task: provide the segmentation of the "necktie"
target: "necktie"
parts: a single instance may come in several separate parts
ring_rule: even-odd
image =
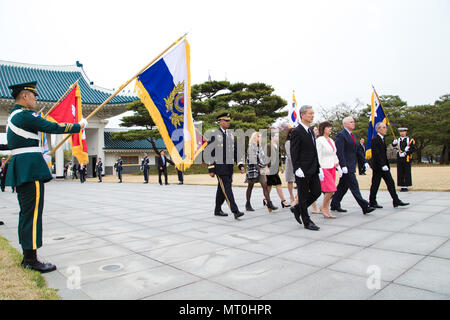
[[[310,127],[308,130],[312,138],[313,142],[314,146],[315,144],[315,137],[313,129]]]
[[[355,148],[356,150],[357,147],[356,140],[352,132],[351,135],[351,136],[354,142]]]

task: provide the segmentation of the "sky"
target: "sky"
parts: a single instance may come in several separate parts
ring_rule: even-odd
[[[409,105],[431,104],[441,96],[450,92],[450,0],[334,0],[296,1],[235,0],[149,1],[127,0],[29,1],[0,0],[0,60],[47,65],[73,65],[77,61],[81,62],[87,75],[95,84],[109,89],[118,88],[185,32],[189,32],[187,39],[191,46],[191,71],[193,84],[207,81],[209,73],[213,80],[228,80],[232,82],[263,82],[271,85],[276,93],[291,103],[293,89],[299,105],[307,104],[319,108],[332,108],[341,103],[353,104],[358,99],[368,105],[374,85],[379,95],[398,95]],[[117,116],[109,126],[118,126]]]

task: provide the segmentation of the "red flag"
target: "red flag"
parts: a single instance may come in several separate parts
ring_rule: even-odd
[[[48,120],[59,123],[78,123],[82,118],[82,113],[81,92],[77,83],[76,85],[58,105],[51,111],[47,117]],[[81,132],[72,134],[70,141],[72,148],[72,153],[78,160],[79,164],[86,164],[89,162],[85,131],[86,130],[81,130]]]

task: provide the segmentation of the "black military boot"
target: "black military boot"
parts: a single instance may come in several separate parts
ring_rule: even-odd
[[[51,272],[56,270],[56,266],[52,264],[48,263],[43,263],[37,260],[37,254],[36,250],[30,250],[24,249],[23,252],[24,253],[24,257],[22,263],[21,262],[22,267],[27,268],[25,269],[30,269],[43,273]]]

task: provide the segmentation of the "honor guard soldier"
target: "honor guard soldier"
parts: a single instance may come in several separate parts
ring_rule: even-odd
[[[148,170],[149,172],[149,158],[147,153],[144,153],[144,157],[141,163],[141,165],[144,175],[144,182],[146,185],[149,181]]]
[[[7,173],[6,182],[8,186],[16,187],[20,209],[18,230],[19,242],[22,247],[24,256],[21,266],[44,273],[56,270],[56,265],[40,262],[37,258],[37,249],[42,246],[42,213],[44,205],[44,184],[52,179],[51,173],[42,155],[42,150],[39,146],[40,138],[40,132],[56,134],[64,134],[77,133],[88,125],[84,118],[78,123],[56,123],[48,121],[39,116],[34,110],[38,93],[36,89],[37,81],[8,86],[12,91],[12,95],[15,100],[15,105],[11,110],[7,125],[7,140],[8,146],[11,150],[11,156],[9,169]]]
[[[96,170],[98,178],[98,182],[101,183],[102,181],[103,164],[101,159],[100,157],[96,165]]]
[[[236,220],[237,219],[245,214],[240,212],[234,198],[232,190],[232,179],[234,164],[236,162],[240,170],[241,174],[245,173],[244,166],[242,159],[238,154],[237,146],[237,142],[233,134],[228,129],[230,126],[231,117],[230,113],[226,112],[219,115],[217,118],[220,128],[214,132],[208,144],[215,148],[211,152],[211,161],[209,161],[208,171],[211,177],[217,176],[218,182],[218,186],[216,194],[216,201],[214,215],[219,216],[229,216],[222,211],[221,207],[225,200],[226,200]]]
[[[392,142],[393,146],[397,148],[397,185],[401,188],[400,192],[408,192],[408,187],[412,186],[411,165],[412,154],[415,150],[415,140],[407,136],[408,132],[408,128],[399,128],[400,137]]]

